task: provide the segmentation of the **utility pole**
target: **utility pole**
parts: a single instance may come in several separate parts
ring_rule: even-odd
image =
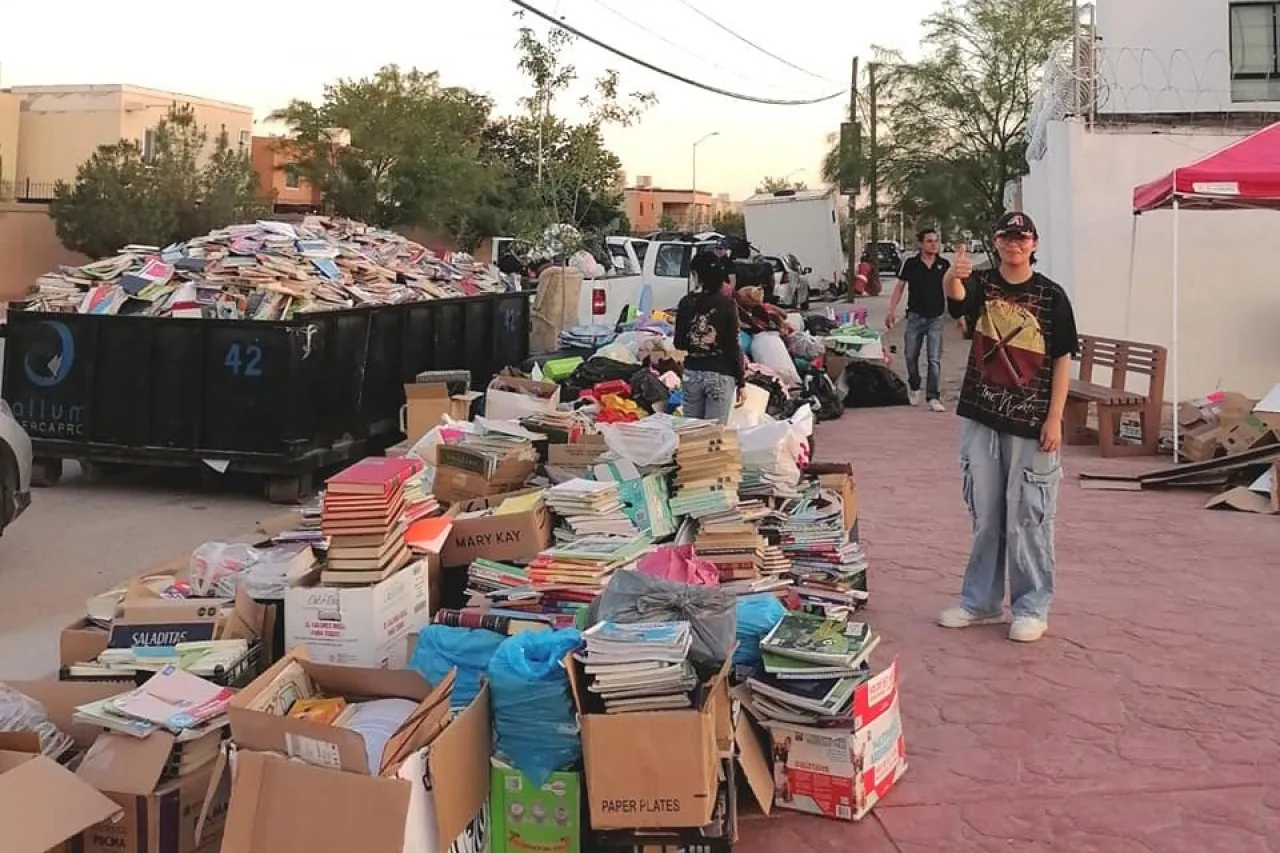
[[[879,204],[879,160],[877,127],[878,111],[876,63],[868,63],[870,157],[868,178],[871,212],[871,230],[870,239],[872,255],[870,259],[871,277],[868,290],[873,295],[879,295],[881,288],[879,272],[879,245],[880,237]]]
[[[854,287],[859,256],[857,220],[857,199],[860,183],[850,187],[846,178],[844,190],[849,193],[848,226],[848,267],[847,274],[848,296],[851,301],[854,297]],[[860,133],[858,108],[859,59],[855,56],[852,61],[852,69],[850,95],[850,110],[849,121],[852,132]],[[842,138],[842,169],[860,168],[860,163],[849,163],[860,147],[856,141]]]

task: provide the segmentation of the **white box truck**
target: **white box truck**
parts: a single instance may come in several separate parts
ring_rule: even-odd
[[[810,291],[816,293],[830,292],[846,270],[837,210],[838,192],[835,188],[827,190],[789,190],[771,194],[758,194],[746,200],[743,207],[747,239],[765,255],[782,256],[788,254],[795,255],[801,266],[811,268],[807,276]]]

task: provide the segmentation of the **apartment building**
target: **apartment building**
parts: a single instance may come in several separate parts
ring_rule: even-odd
[[[16,86],[0,92],[0,178],[8,183],[15,197],[33,199],[49,198],[57,181],[73,181],[78,166],[90,157],[99,146],[125,139],[136,141],[146,152],[154,143],[154,130],[173,105],[190,105],[209,138],[208,151],[212,151],[221,133],[225,132],[231,144],[250,149],[253,121],[251,107],[180,94],[120,84],[98,85]],[[16,100],[18,107],[15,121],[11,104]]]
[[[294,171],[288,168],[295,158],[294,143],[286,137],[276,136],[253,136],[251,142],[251,163],[256,174],[263,197],[273,199],[276,211],[314,212],[319,209],[323,200],[320,192]]]
[[[716,215],[734,208],[727,194],[713,194],[709,192],[691,189],[667,189],[653,186],[651,177],[638,175],[635,186],[623,188],[624,210],[634,233],[642,234],[660,229],[662,223],[671,223],[676,227],[694,230],[705,227],[709,227]]]

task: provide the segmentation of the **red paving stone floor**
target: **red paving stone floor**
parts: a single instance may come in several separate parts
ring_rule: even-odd
[[[743,823],[738,853],[837,851],[844,853],[1050,853],[1252,853],[1280,849],[1280,518],[1204,510],[1205,493],[1083,491],[1074,476],[1083,470],[1149,469],[1165,462],[1099,460],[1092,448],[1067,448],[1057,524],[1057,594],[1046,638],[1031,646],[1010,643],[999,625],[950,632],[935,626],[936,613],[955,602],[968,547],[969,523],[961,502],[957,455],[958,418],[917,408],[850,411],[839,421],[819,426],[817,458],[852,462],[857,480],[862,540],[871,562],[869,619],[885,637],[875,659],[882,665],[899,654],[902,668],[901,704],[910,770],[870,817],[855,826],[785,812]]]

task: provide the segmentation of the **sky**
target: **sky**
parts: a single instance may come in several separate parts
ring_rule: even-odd
[[[787,176],[819,186],[821,160],[847,111],[851,58],[869,56],[871,45],[918,53],[920,21],[940,5],[940,0],[897,0],[891,3],[786,0],[528,0],[573,27],[662,68],[712,86],[762,98],[808,100],[840,92],[842,97],[813,106],[772,106],[748,103],[701,91],[642,68],[581,40],[567,54],[581,80],[556,110],[572,118],[577,98],[603,70],[618,69],[624,91],[654,92],[658,100],[635,126],[608,131],[607,142],[622,160],[630,184],[640,175],[650,176],[655,186],[688,190],[693,180],[693,142],[715,132],[697,148],[697,189],[742,199],[750,195],[763,176]],[[126,83],[252,106],[258,122],[291,99],[320,100],[325,83],[370,75],[385,63],[438,71],[444,83],[488,93],[503,113],[515,112],[529,85],[517,68],[515,6],[508,0],[431,1],[415,4],[373,0],[292,7],[241,0],[221,0],[214,6],[145,0],[58,0],[15,4],[4,13],[5,32],[33,36],[5,38],[0,46],[0,86]],[[724,29],[756,43],[802,71],[764,55]],[[526,24],[545,30],[545,25],[526,15]]]

